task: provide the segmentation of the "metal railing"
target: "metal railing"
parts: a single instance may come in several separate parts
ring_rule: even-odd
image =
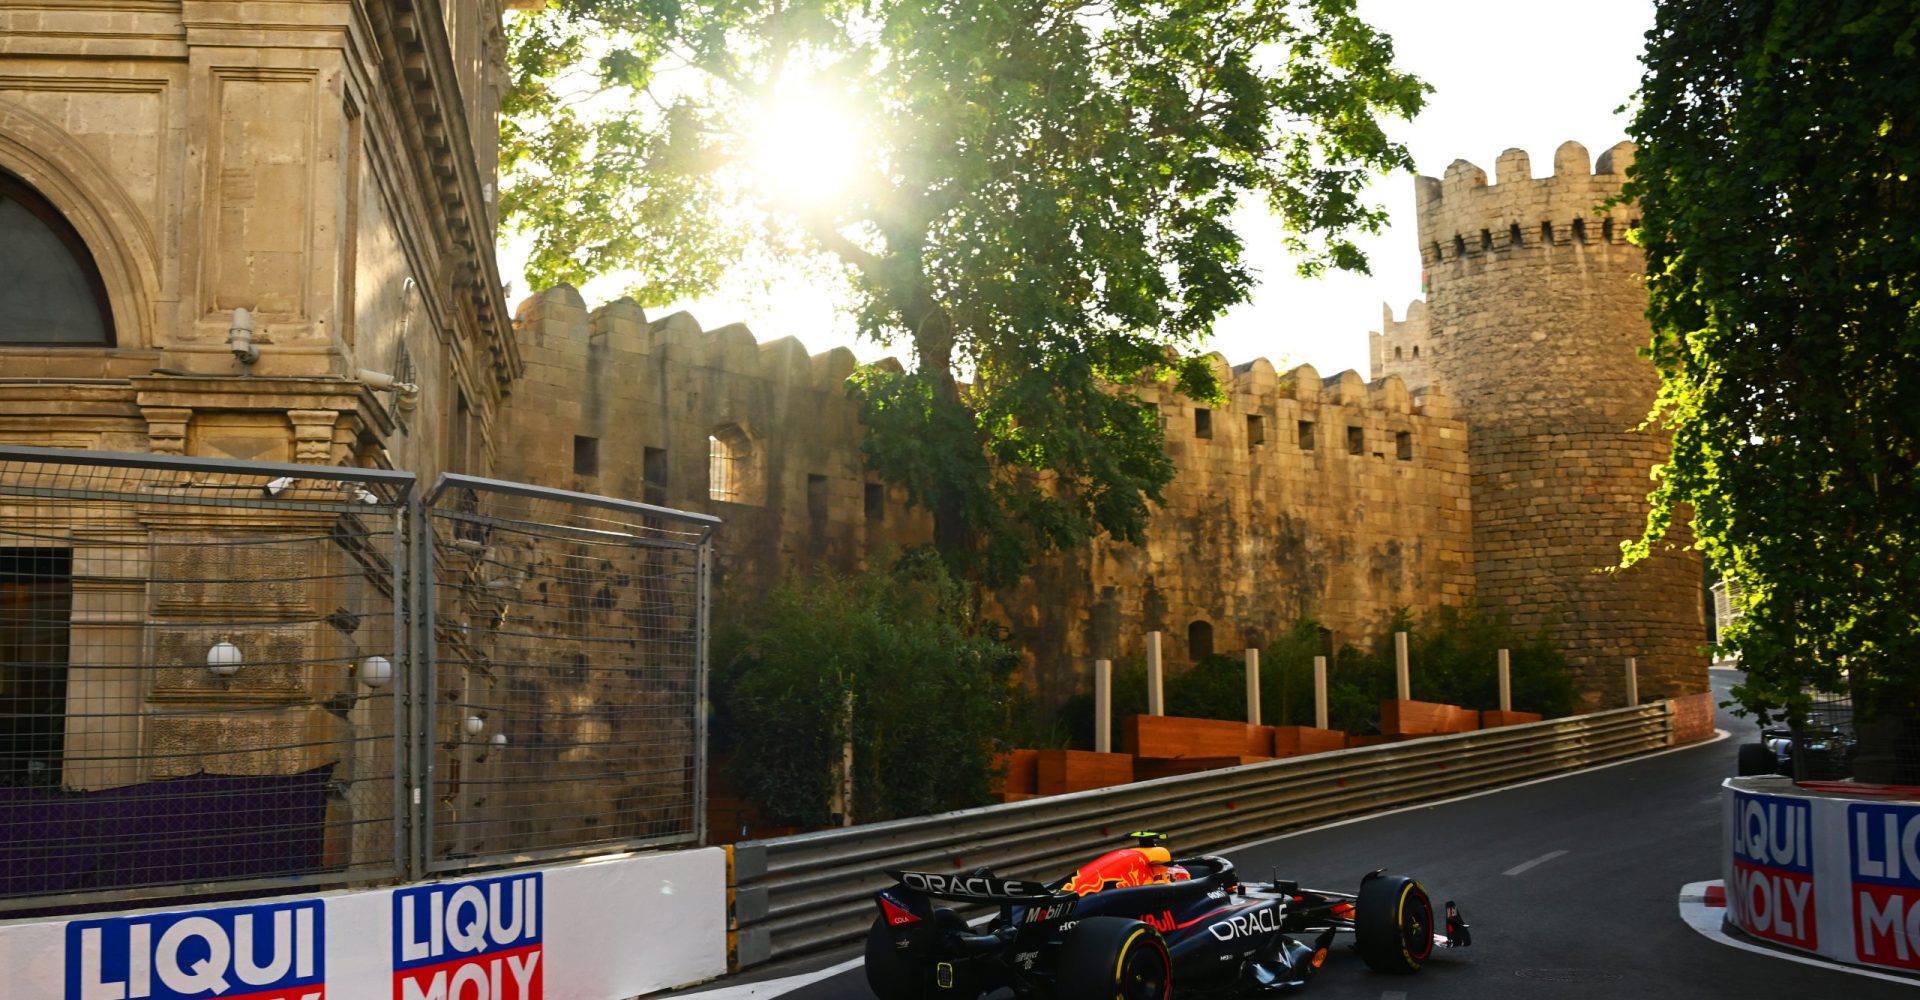
[[[1113,844],[1130,829],[1166,829],[1182,855],[1214,851],[1318,824],[1597,764],[1668,747],[1672,705],[1661,702],[1591,715],[1275,761],[926,817],[736,844],[730,878],[734,904],[730,950],[735,969],[858,940],[874,920],[872,893],[888,884],[882,868],[972,869],[984,865],[1010,877],[1055,878]]]
[[[424,497],[414,476],[393,471],[0,446],[0,914],[180,894],[388,880],[531,857],[604,852],[647,843],[695,842],[702,838],[706,592],[713,518],[562,491],[448,475]]]

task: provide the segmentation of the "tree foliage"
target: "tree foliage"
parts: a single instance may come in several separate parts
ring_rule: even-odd
[[[1908,719],[1920,717],[1920,480],[1915,477],[1920,428],[1920,111],[1920,14],[1909,0],[1661,0],[1645,56],[1644,86],[1632,131],[1641,149],[1626,193],[1641,204],[1654,332],[1651,353],[1664,378],[1655,416],[1674,432],[1674,454],[1661,472],[1646,536],[1627,553],[1634,560],[1689,506],[1695,534],[1713,564],[1745,591],[1745,616],[1722,637],[1747,670],[1736,696],[1751,712],[1795,718],[1807,708],[1809,688],[1842,691],[1848,669],[1857,707]]]
[[[713,686],[716,742],[731,755],[735,785],[768,822],[816,826],[827,825],[844,744],[854,744],[853,814],[863,822],[933,813],[987,802],[994,739],[1004,726],[1015,655],[978,625],[969,594],[931,553],[919,549],[886,566],[853,576],[824,575],[787,581],[767,596],[723,615],[716,635]]]
[[[647,305],[701,292],[750,252],[785,261],[826,256],[848,277],[863,334],[912,347],[907,372],[868,367],[857,376],[873,467],[934,513],[939,548],[969,572],[1000,579],[1017,573],[1036,547],[1076,544],[1098,532],[1136,541],[1171,472],[1154,414],[1123,388],[1151,374],[1201,398],[1218,394],[1212,372],[1193,352],[1223,310],[1246,299],[1253,282],[1231,216],[1247,200],[1269,204],[1308,271],[1366,266],[1351,236],[1377,230],[1385,214],[1359,197],[1375,172],[1411,167],[1406,151],[1383,134],[1381,118],[1415,113],[1427,87],[1391,66],[1392,44],[1353,14],[1353,0],[865,0],[552,0],[543,12],[514,19],[503,139],[505,223],[532,235],[531,280],[546,285],[628,268],[640,274],[632,293]],[[864,137],[845,196],[805,204],[778,198],[750,167],[756,117],[800,89],[847,109]],[[795,164],[831,152],[799,144],[790,151]]]

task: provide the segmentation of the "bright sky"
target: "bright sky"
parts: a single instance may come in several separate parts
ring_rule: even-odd
[[[1615,113],[1636,91],[1641,69],[1637,60],[1653,18],[1652,0],[1483,0],[1470,4],[1409,0],[1358,0],[1361,14],[1394,38],[1398,63],[1436,87],[1419,119],[1395,127],[1393,135],[1409,145],[1421,173],[1438,176],[1453,159],[1467,158],[1492,173],[1495,157],[1508,147],[1528,150],[1537,173],[1551,168],[1553,150],[1564,140],[1576,139],[1595,155],[1624,138],[1626,115]],[[1252,301],[1223,317],[1209,346],[1236,364],[1264,356],[1280,367],[1309,362],[1326,376],[1351,368],[1367,373],[1367,333],[1380,327],[1382,302],[1391,303],[1397,317],[1421,291],[1411,178],[1401,174],[1376,182],[1371,196],[1393,216],[1387,230],[1362,244],[1372,262],[1373,275],[1333,274],[1316,280],[1299,279],[1281,246],[1277,227],[1257,208],[1240,220],[1251,260],[1263,280]],[[759,291],[743,280],[699,301],[649,311],[656,318],[687,308],[707,329],[744,321],[762,342],[793,335],[815,353],[845,344],[864,362],[890,353],[879,345],[857,340],[830,287],[803,275]],[[501,247],[501,270],[521,297],[526,286],[519,274],[526,250],[511,242]],[[581,291],[591,305],[619,295],[622,282],[615,276],[594,281]]]

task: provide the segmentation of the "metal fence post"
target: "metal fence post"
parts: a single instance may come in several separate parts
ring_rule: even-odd
[[[1497,651],[1497,674],[1499,710],[1503,712],[1511,712],[1510,654],[1508,649],[1503,648]]]
[[[408,878],[419,879],[428,876],[427,861],[434,831],[434,805],[437,800],[434,768],[433,737],[437,720],[437,640],[434,629],[437,616],[432,528],[426,517],[426,497],[417,492],[410,506],[412,520],[413,568],[412,668],[410,672],[409,723],[406,733],[410,776],[410,850]]]

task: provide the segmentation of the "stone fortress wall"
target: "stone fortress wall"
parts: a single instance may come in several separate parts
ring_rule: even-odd
[[[1555,152],[1552,175],[1534,179],[1526,152],[1510,149],[1497,158],[1493,185],[1479,166],[1457,159],[1440,179],[1421,177],[1416,190],[1421,253],[1431,286],[1422,356],[1432,380],[1456,399],[1470,430],[1476,587],[1481,605],[1508,610],[1521,625],[1554,624],[1589,704],[1619,704],[1624,697],[1624,657],[1637,656],[1641,697],[1690,694],[1706,690],[1702,649],[1705,632],[1701,563],[1683,529],[1675,527],[1670,549],[1624,573],[1598,572],[1619,560],[1619,542],[1643,531],[1652,468],[1669,454],[1665,435],[1641,428],[1659,386],[1658,374],[1637,350],[1647,343],[1643,253],[1625,240],[1639,213],[1631,203],[1604,204],[1619,193],[1635,148],[1624,141],[1591,160],[1584,146],[1568,141]]]
[[[1083,687],[1092,658],[1141,656],[1147,630],[1163,631],[1176,669],[1203,652],[1257,647],[1305,615],[1319,618],[1335,644],[1376,632],[1400,606],[1418,613],[1474,601],[1509,612],[1522,628],[1554,625],[1589,707],[1621,703],[1624,656],[1637,655],[1643,696],[1705,691],[1699,560],[1690,553],[1667,553],[1625,574],[1601,574],[1644,521],[1649,469],[1666,454],[1657,436],[1635,429],[1647,412],[1658,378],[1635,350],[1646,341],[1640,251],[1625,242],[1632,206],[1595,209],[1618,192],[1633,148],[1624,143],[1602,154],[1596,174],[1577,142],[1559,150],[1553,176],[1532,179],[1525,152],[1503,153],[1494,186],[1476,166],[1456,161],[1443,180],[1419,179],[1420,243],[1432,294],[1370,338],[1375,380],[1213,358],[1228,399],[1220,407],[1194,403],[1156,385],[1141,390],[1160,410],[1177,473],[1140,547],[1104,541],[1042,558],[1020,584],[992,595],[990,603],[1028,659],[1030,685],[1051,700]],[[533,296],[519,307],[520,351],[527,370],[503,416],[499,476],[665,503],[721,516],[721,577],[753,589],[813,565],[855,569],[881,551],[930,540],[930,520],[864,467],[856,408],[843,383],[856,362],[845,348],[810,357],[791,337],[762,344],[739,324],[705,332],[684,312],[652,322],[630,301],[588,312],[576,291],[562,287]]]
[[[1226,404],[1201,406],[1154,383],[1141,390],[1160,410],[1178,473],[1142,547],[1104,542],[1043,558],[1021,584],[991,596],[996,611],[1028,657],[1030,683],[1047,698],[1063,697],[1083,685],[1092,658],[1142,656],[1147,629],[1169,632],[1168,653],[1176,666],[1208,648],[1225,652],[1263,643],[1304,615],[1316,615],[1341,638],[1375,631],[1399,605],[1422,611],[1473,597],[1466,429],[1439,391],[1410,394],[1398,376],[1367,383],[1352,371],[1324,379],[1310,365],[1279,373],[1264,358],[1234,367],[1214,356]],[[720,515],[720,578],[752,590],[809,567],[857,568],[882,551],[931,541],[931,519],[865,468],[856,406],[844,385],[855,359],[844,347],[810,357],[791,337],[760,344],[740,325],[705,331],[684,312],[650,322],[638,305],[620,300],[588,313],[577,292],[564,286],[535,295],[518,308],[524,376],[505,413],[499,476],[647,500]]]

